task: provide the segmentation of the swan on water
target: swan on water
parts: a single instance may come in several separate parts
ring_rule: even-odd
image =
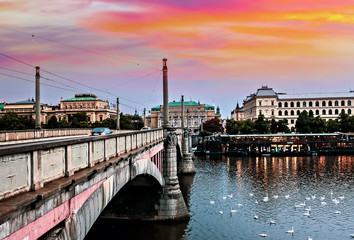
[[[219,212],[222,216],[223,212],[223,211],[219,211]]]
[[[276,195],[272,197],[275,199],[279,199],[277,198],[280,196]]]
[[[256,214],[254,217],[255,221],[256,220],[259,218]]]
[[[285,195],[285,197],[284,195],[285,199],[289,199],[290,197],[290,195]]]
[[[313,240],[309,235],[307,239],[308,240]]]
[[[276,222],[270,218],[270,222],[271,226],[272,224],[276,224]]]
[[[239,207],[242,207],[242,204],[240,203],[236,205]]]
[[[286,233],[292,233],[290,234],[294,235],[294,227],[292,227],[292,229],[287,231]]]
[[[339,211],[335,211],[334,214],[341,214],[341,212]]]
[[[339,197],[340,200],[344,200],[345,196],[344,198],[344,195],[343,195]]]
[[[302,215],[309,217],[310,217],[310,212],[307,212]]]
[[[305,212],[306,211],[310,212],[311,211],[311,207],[310,206],[307,208],[305,208]]]
[[[253,193],[249,193],[249,197],[250,195],[251,197],[255,195]]]
[[[262,233],[258,235],[262,237],[267,237],[267,234],[263,233]]]
[[[223,201],[224,200],[228,197],[222,197]]]
[[[321,202],[321,205],[324,206],[326,205],[326,202]]]
[[[215,201],[210,201],[210,204],[215,204]]]
[[[238,211],[236,210],[231,208],[233,207],[230,207],[230,212],[232,213],[236,213]]]

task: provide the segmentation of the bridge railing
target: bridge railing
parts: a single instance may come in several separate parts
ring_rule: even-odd
[[[42,142],[38,143],[25,144],[18,146],[11,146],[0,148],[0,200],[7,197],[15,195],[19,193],[38,189],[43,187],[45,183],[67,176],[71,176],[76,172],[85,168],[92,167],[96,164],[138,148],[163,139],[163,129],[152,129],[154,130],[137,131],[100,136],[84,137],[79,139],[65,140],[58,140],[45,143]]]

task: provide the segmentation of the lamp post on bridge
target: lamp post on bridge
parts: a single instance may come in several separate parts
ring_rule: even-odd
[[[37,129],[41,129],[41,118],[40,120],[41,114],[40,97],[40,67],[38,66],[36,66],[35,85],[35,91],[36,101],[35,103],[36,111],[35,128]]]
[[[119,104],[119,98],[117,98],[117,119],[116,126],[116,130],[120,130],[120,119]]]

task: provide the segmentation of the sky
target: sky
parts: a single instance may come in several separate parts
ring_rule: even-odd
[[[77,0],[0,0],[0,102],[15,102],[35,97],[34,66],[41,66],[41,103],[57,105],[62,97],[66,99],[73,97],[75,93],[94,93],[101,99],[114,103],[119,96],[122,113],[134,113],[135,109],[141,114],[144,108],[148,110],[162,103],[162,58],[168,58],[169,100],[179,101],[183,94],[186,101],[192,100],[220,107],[222,118],[228,118],[238,102],[241,106],[245,97],[265,84],[277,92],[296,93],[345,92],[353,90],[354,62],[354,0],[125,0],[99,0],[95,1]]]

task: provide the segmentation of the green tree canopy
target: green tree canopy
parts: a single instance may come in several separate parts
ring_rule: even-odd
[[[264,134],[269,133],[270,133],[270,122],[266,119],[265,118],[263,114],[260,114],[256,120],[255,123],[255,129],[256,133]]]
[[[308,114],[306,110],[302,111],[304,112],[301,112],[296,122],[295,127],[297,132],[302,133],[309,133],[311,132],[310,125],[310,119]]]
[[[221,132],[223,132],[223,128],[220,120],[216,118],[213,118],[208,120],[203,123],[203,130],[206,131],[214,133]]]

